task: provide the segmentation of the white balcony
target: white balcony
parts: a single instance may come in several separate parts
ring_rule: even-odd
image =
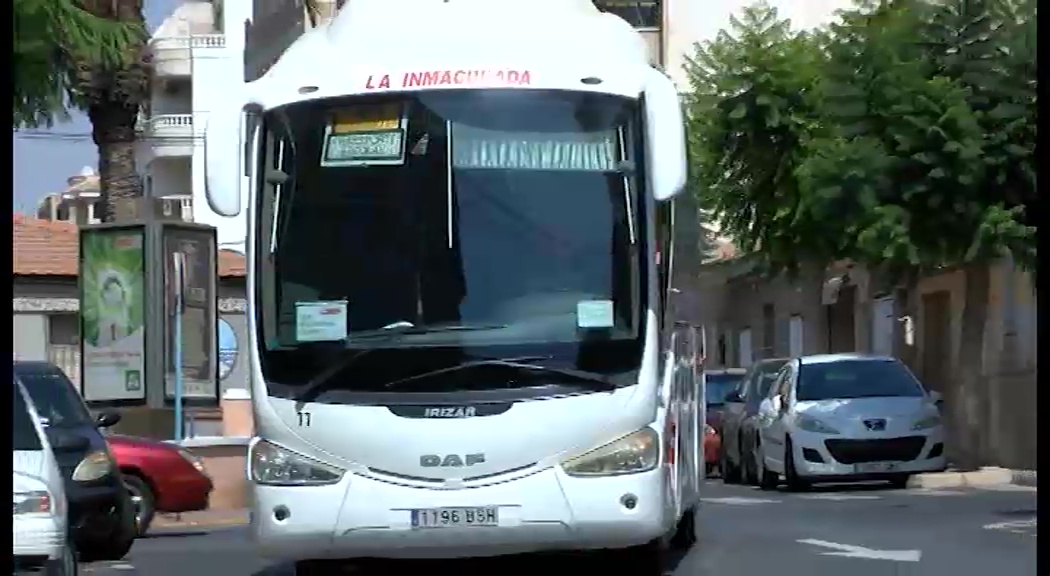
[[[217,52],[223,50],[226,44],[225,36],[221,34],[206,34],[202,35],[164,37],[153,38],[150,42],[153,57],[154,73],[158,78],[187,78],[191,76],[193,68],[192,61],[195,57],[208,57],[208,52]]]
[[[192,156],[194,146],[201,142],[205,125],[204,117],[199,114],[162,114],[149,117],[146,121],[146,139],[152,152],[152,157],[175,157]]]
[[[186,194],[181,194],[177,195],[171,195],[160,197],[163,202],[162,209],[165,217],[171,217],[189,222],[193,221],[192,204],[192,195]]]

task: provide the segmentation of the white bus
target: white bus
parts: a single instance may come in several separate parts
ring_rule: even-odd
[[[240,188],[247,181],[249,317],[255,434],[249,450],[253,536],[263,556],[297,560],[298,574],[329,574],[332,562],[357,557],[428,558],[487,556],[558,549],[615,549],[637,574],[658,573],[665,549],[692,544],[703,462],[699,439],[704,426],[695,329],[676,318],[675,263],[696,255],[696,211],[683,189],[687,172],[683,116],[676,88],[666,75],[652,67],[641,36],[620,18],[599,12],[586,0],[354,0],[330,22],[296,40],[268,72],[212,114],[206,131],[208,200],[215,212],[230,217],[242,211]],[[244,179],[236,152],[217,143],[248,126]]]

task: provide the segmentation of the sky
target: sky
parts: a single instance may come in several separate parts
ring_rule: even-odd
[[[59,192],[67,188],[66,179],[77,174],[87,165],[97,170],[97,150],[91,139],[90,123],[85,115],[71,110],[71,119],[68,123],[57,124],[44,134],[22,135],[13,132],[14,202],[14,212],[36,213],[36,207],[41,199],[49,193]],[[150,30],[154,30],[183,0],[145,0],[145,17]]]

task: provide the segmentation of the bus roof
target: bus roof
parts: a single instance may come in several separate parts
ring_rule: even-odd
[[[293,102],[368,93],[442,89],[497,87],[590,91],[638,97],[651,68],[647,45],[639,33],[620,17],[598,11],[589,0],[356,0],[347,3],[331,21],[310,31],[293,43],[263,77],[248,85],[249,98],[267,109]]]

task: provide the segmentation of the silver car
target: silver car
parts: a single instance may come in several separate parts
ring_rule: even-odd
[[[801,490],[816,482],[887,480],[898,487],[904,487],[911,474],[945,469],[944,434],[938,407],[939,394],[927,392],[906,366],[895,358],[857,354],[837,354],[797,357],[784,366],[758,410],[760,442],[760,487],[775,490],[782,476],[790,490]]]

